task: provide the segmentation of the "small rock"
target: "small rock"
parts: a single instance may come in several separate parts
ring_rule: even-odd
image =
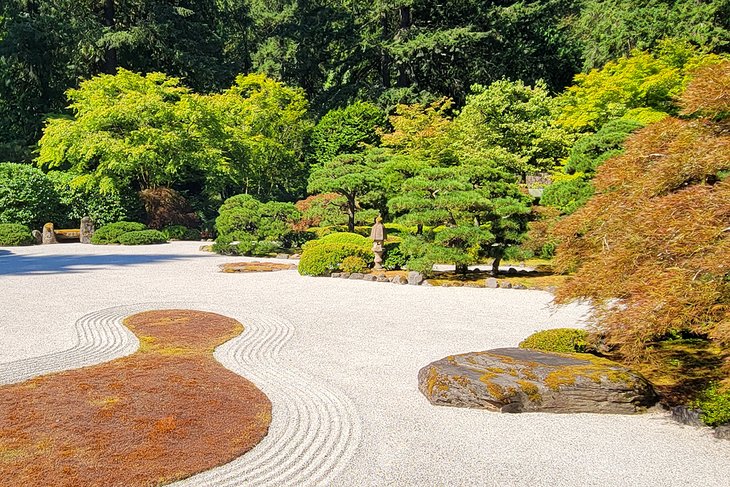
[[[408,274],[408,279],[407,277],[408,284],[413,285],[420,285],[423,283],[424,279],[423,275],[421,273],[414,271],[410,271]]]
[[[383,274],[380,274],[376,276],[376,282],[390,282],[390,280],[387,276]]]
[[[473,269],[473,272],[477,272],[475,273],[481,272],[481,269],[477,267],[478,268]]]
[[[400,274],[396,274],[391,280],[391,282],[395,284],[399,284],[404,285],[402,284],[407,284],[407,280],[402,276]]]
[[[291,259],[300,259],[301,255],[296,253],[291,255],[288,257]]]
[[[349,279],[354,280],[361,280],[364,278],[364,274],[355,272],[357,273],[354,273],[350,274]]]
[[[499,287],[499,283],[497,279],[492,277],[488,278],[487,278],[485,282],[485,286],[488,288],[497,288]]]
[[[287,259],[289,258],[288,254],[283,254],[279,253],[281,254],[276,254],[276,257],[274,258],[281,259]]]
[[[671,415],[672,419],[681,423],[687,425],[698,427],[703,426],[703,424],[700,419],[700,410],[691,409],[682,405],[671,407]]]
[[[523,289],[527,289],[526,286],[525,286],[521,284],[515,284],[514,286],[513,284],[513,289],[518,289],[522,290]]]
[[[513,287],[511,283],[507,282],[503,282],[499,284],[499,287],[502,288],[506,289],[510,289]]]
[[[345,279],[349,279],[350,275],[350,273],[345,272],[341,272],[343,273],[340,273],[340,278]]]
[[[511,267],[507,270],[507,274],[510,275],[516,275],[518,272],[516,268],[512,267]]]
[[[331,273],[330,277],[331,276],[333,278],[339,278],[341,275],[341,273],[335,272],[336,273]]]
[[[463,284],[463,287],[475,288],[479,288],[484,287],[479,283],[470,281]]]
[[[43,243],[43,237],[42,233],[38,230],[32,230],[32,235],[35,241],[35,243],[39,245]]]
[[[422,286],[429,287],[433,287],[433,286],[429,280],[424,280],[422,284]]]
[[[365,276],[364,274],[363,280],[368,281],[376,281],[377,277],[375,275],[371,274],[366,274]]]
[[[730,440],[730,424],[727,424],[716,427],[714,433],[715,437],[719,439]]]

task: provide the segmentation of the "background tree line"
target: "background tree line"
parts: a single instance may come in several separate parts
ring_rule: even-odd
[[[430,102],[446,95],[459,107],[464,104],[469,87],[475,83],[487,84],[500,79],[521,80],[530,85],[542,78],[550,91],[557,92],[569,84],[576,73],[605,64],[635,48],[648,49],[665,36],[683,39],[717,53],[727,50],[729,9],[727,0],[690,1],[572,0],[485,2],[476,0],[436,2],[413,0],[284,0],[272,1],[250,0],[7,0],[0,11],[0,160],[31,161],[46,115],[65,111],[65,91],[100,73],[113,73],[120,67],[136,72],[162,72],[181,79],[186,86],[199,93],[218,92],[231,86],[239,73],[259,72],[303,89],[316,115],[358,100],[368,100],[387,110],[399,103]]]

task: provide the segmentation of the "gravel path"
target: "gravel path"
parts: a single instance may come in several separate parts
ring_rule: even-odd
[[[218,312],[243,322],[244,334],[220,347],[215,355],[224,365],[252,380],[271,398],[274,408],[270,434],[259,446],[236,461],[179,483],[183,485],[561,485],[631,486],[677,485],[730,486],[730,442],[713,439],[708,430],[680,426],[661,413],[636,416],[523,414],[512,415],[430,406],[417,390],[416,374],[420,367],[445,355],[515,345],[533,330],[578,324],[587,310],[579,306],[552,308],[548,293],[500,289],[430,288],[343,280],[299,277],[295,270],[263,274],[222,274],[216,269],[220,263],[246,260],[197,252],[200,243],[179,243],[147,247],[101,247],[72,244],[0,250],[0,383],[16,382],[39,374],[106,361],[134,352],[138,341],[120,324],[124,316],[147,309],[186,308]]]

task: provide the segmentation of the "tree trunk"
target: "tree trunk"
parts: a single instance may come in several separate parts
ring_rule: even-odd
[[[391,87],[391,74],[390,72],[392,61],[391,57],[386,48],[385,45],[389,40],[388,20],[387,11],[384,10],[380,15],[381,27],[382,31],[381,34],[382,38],[381,55],[381,64],[380,69],[383,86],[387,89]]]
[[[107,47],[104,54],[103,71],[107,74],[115,74],[118,66],[117,51],[115,47]],[[105,0],[104,5],[104,25],[111,30],[113,30],[115,26],[115,0]]]
[[[499,268],[503,255],[503,253],[501,249],[496,252],[494,260],[493,260],[491,273],[495,278],[499,273]]]
[[[411,8],[408,6],[402,6],[399,8],[400,26],[398,36],[401,40],[403,40],[412,23],[411,16]],[[397,87],[402,88],[410,87],[410,78],[408,74],[407,64],[405,64],[402,59],[398,66],[398,74]]]
[[[348,231],[354,234],[355,224],[355,216],[356,204],[354,196],[348,196],[347,199],[348,226]]]

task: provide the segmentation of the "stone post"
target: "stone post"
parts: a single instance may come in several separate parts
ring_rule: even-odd
[[[42,237],[42,244],[53,244],[57,243],[55,236],[54,227],[53,223],[46,223],[43,228]]]
[[[386,238],[386,231],[382,222],[382,218],[378,217],[371,230],[370,238],[373,240],[373,245],[372,249],[374,254],[374,269],[378,270],[382,269],[384,248],[383,244]]]
[[[94,225],[90,218],[88,216],[84,216],[81,220],[80,227],[80,234],[79,239],[82,244],[91,244],[91,238],[93,235],[95,230]]]

